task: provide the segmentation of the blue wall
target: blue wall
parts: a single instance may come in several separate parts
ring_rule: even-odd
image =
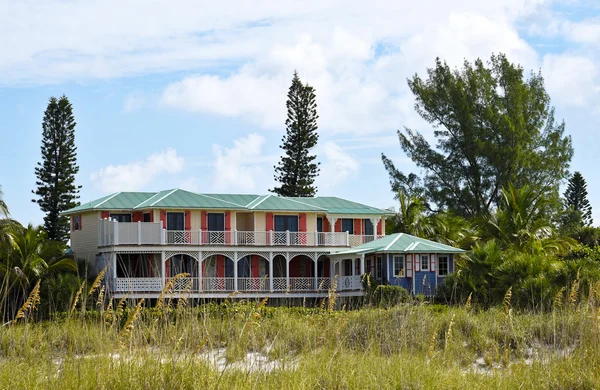
[[[385,276],[391,285],[400,286],[406,289],[415,295],[417,294],[421,294],[429,296],[434,295],[437,285],[443,283],[445,277],[436,277],[436,272],[426,271],[413,272],[414,276],[414,292],[413,289],[413,278],[403,277],[397,278],[393,276],[393,256],[398,255],[404,255],[406,258],[406,254],[399,253],[397,254],[388,254],[384,259]],[[449,271],[450,273],[454,272],[454,259],[452,253],[449,256]],[[436,262],[436,270],[438,266]]]

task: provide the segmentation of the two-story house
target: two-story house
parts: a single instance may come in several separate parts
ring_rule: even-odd
[[[385,236],[385,217],[393,212],[335,197],[293,198],[271,195],[201,194],[178,189],[155,192],[119,192],[81,205],[64,213],[71,217],[71,246],[76,259],[86,259],[96,273],[107,266],[107,286],[115,296],[135,296],[157,297],[171,277],[185,272],[189,277],[177,279],[175,289],[196,298],[206,297],[221,298],[236,292],[238,297],[282,296],[291,297],[317,297],[326,295],[335,277],[337,291],[344,296],[362,295],[360,278],[366,269],[380,279],[390,274],[387,257],[361,249],[378,247],[377,242]]]

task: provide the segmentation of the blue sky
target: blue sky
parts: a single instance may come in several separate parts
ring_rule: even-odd
[[[396,205],[380,157],[383,151],[405,172],[416,170],[399,148],[395,130],[407,126],[431,136],[432,130],[413,110],[414,100],[406,85],[406,79],[416,73],[423,74],[438,56],[457,66],[465,59],[488,58],[492,52],[506,52],[510,60],[521,64],[527,69],[541,69],[559,120],[564,119],[575,148],[572,170],[580,170],[586,179],[596,223],[600,222],[600,179],[597,148],[600,93],[600,9],[595,1],[512,0],[488,2],[476,0],[402,2],[297,2],[260,2],[218,3],[139,1],[70,1],[16,2],[0,0],[0,36],[11,38],[0,40],[0,131],[2,138],[0,181],[12,216],[23,223],[40,224],[43,216],[31,199],[35,184],[34,167],[40,158],[41,122],[48,97],[66,94],[72,102],[77,123],[76,136],[82,202],[119,190],[158,190],[177,187],[202,192],[266,193],[273,185],[273,167],[280,155],[279,145],[284,131],[286,93],[294,70],[316,89],[320,118],[317,154],[320,161],[319,194],[339,196],[385,208]]]

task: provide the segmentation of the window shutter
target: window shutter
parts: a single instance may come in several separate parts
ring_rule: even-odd
[[[435,272],[435,256],[434,254],[430,254],[430,271]]]
[[[301,213],[300,215],[299,213],[299,231],[302,232],[306,232],[307,220],[306,215],[305,213]]]
[[[273,213],[266,213],[266,230],[269,231],[273,230],[273,222],[274,224],[273,217]]]
[[[187,210],[186,212],[185,210],[185,229],[186,231],[190,231],[191,229],[191,211]]]
[[[415,271],[418,272],[420,271],[421,267],[421,260],[420,255],[414,255],[413,253],[413,258],[415,258],[416,259],[415,264]]]
[[[110,213],[107,211],[102,211],[101,214],[101,219],[108,219],[110,217]]]
[[[166,220],[166,211],[164,210],[160,210],[160,216],[162,223],[162,228],[165,229],[166,229],[167,224],[166,226],[167,221]]]
[[[203,230],[207,230],[208,226],[207,218],[207,213],[206,211],[202,211],[201,214],[201,229]]]
[[[410,257],[406,259],[406,277],[412,278],[413,276],[413,262],[414,256],[410,255],[409,255]]]

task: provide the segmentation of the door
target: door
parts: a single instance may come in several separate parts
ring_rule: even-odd
[[[170,230],[181,231],[185,230],[184,221],[184,213],[182,212],[167,212],[167,230]]]
[[[318,217],[317,219],[318,245],[323,245],[325,241],[324,238],[325,238],[323,232],[323,219],[322,217]]]

